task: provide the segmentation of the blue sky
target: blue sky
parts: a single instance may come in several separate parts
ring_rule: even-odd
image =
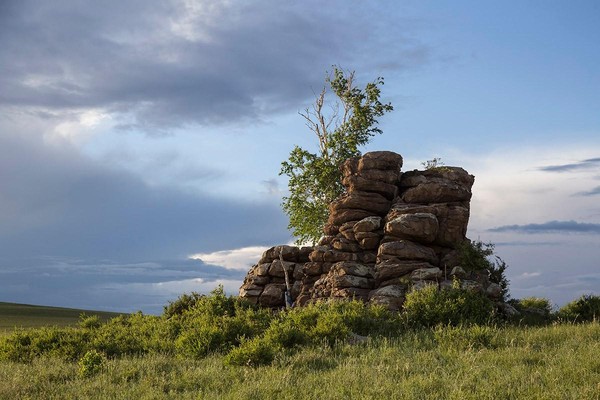
[[[384,132],[363,150],[393,150],[405,156],[405,170],[419,168],[421,162],[439,156],[448,165],[459,165],[475,175],[469,237],[496,243],[497,254],[507,261],[512,297],[543,296],[560,305],[580,295],[600,292],[600,50],[599,3],[591,1],[552,2],[410,1],[357,2],[217,1],[172,0],[163,2],[7,1],[0,3],[0,295],[0,301],[158,313],[164,304],[184,292],[212,290],[219,282],[234,294],[247,270],[265,247],[292,241],[279,205],[288,183],[277,172],[295,143],[313,149],[316,144],[298,113],[310,104],[332,63],[356,72],[360,84],[384,76],[383,98],[396,108],[379,121]]]

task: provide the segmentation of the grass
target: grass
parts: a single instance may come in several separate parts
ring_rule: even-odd
[[[222,355],[214,354],[199,360],[162,354],[108,359],[99,374],[86,378],[79,376],[77,363],[50,358],[36,358],[30,363],[0,362],[0,399],[53,399],[174,399],[345,399],[349,398],[376,399],[600,399],[600,323],[560,324],[543,327],[484,327],[456,328],[448,327],[409,331],[393,339],[377,338],[360,345],[310,346],[293,353],[279,353],[272,365],[254,368],[225,366]]]
[[[76,325],[81,314],[92,315],[97,315],[104,321],[117,316],[121,314],[116,313],[65,308],[41,306],[0,302],[0,334],[3,332],[12,331],[16,328],[35,328],[45,326],[72,326]]]

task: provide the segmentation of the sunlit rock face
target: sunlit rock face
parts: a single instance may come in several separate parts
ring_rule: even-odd
[[[403,160],[401,155],[387,151],[377,151],[346,160],[341,167],[346,192],[330,204],[330,216],[324,229],[324,236],[316,247],[275,246],[266,251],[258,262],[248,273],[238,295],[253,303],[268,307],[285,307],[285,270],[291,289],[291,298],[300,306],[317,301],[331,299],[357,299],[385,306],[392,310],[401,309],[407,292],[431,285],[449,287],[459,264],[458,247],[466,238],[472,186],[475,178],[462,168],[444,166],[421,171],[401,172]],[[461,278],[464,287],[484,293],[498,301],[501,295],[484,273],[466,273]]]

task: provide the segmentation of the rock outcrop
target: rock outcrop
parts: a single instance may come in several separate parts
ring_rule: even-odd
[[[466,238],[471,193],[474,177],[462,168],[445,166],[422,171],[417,170],[401,173],[402,157],[398,154],[387,151],[368,152],[359,158],[348,159],[341,167],[346,192],[330,204],[330,216],[324,229],[324,235],[315,247],[276,246],[266,251],[260,260],[248,273],[240,290],[240,296],[254,303],[269,307],[281,307],[285,305],[285,268],[292,288],[291,295],[298,306],[324,299],[346,299],[353,298],[384,305],[393,310],[401,308],[407,292],[429,285],[450,286],[454,277],[459,279],[463,287],[485,293],[493,299],[500,300],[501,290],[497,284],[490,283],[486,274],[466,271],[460,267],[457,248]]]

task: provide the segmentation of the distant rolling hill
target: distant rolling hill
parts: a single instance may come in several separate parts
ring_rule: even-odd
[[[121,315],[118,313],[66,308],[42,306],[12,303],[0,302],[0,331],[5,331],[14,329],[15,327],[26,328],[46,326],[67,326],[77,324],[82,313],[89,315],[98,315],[101,319],[106,320]]]

